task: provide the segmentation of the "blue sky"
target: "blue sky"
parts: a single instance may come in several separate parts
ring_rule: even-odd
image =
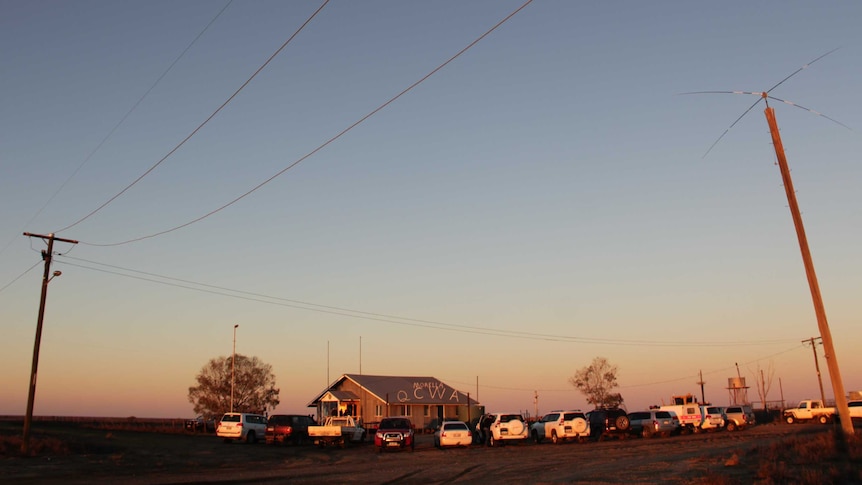
[[[840,47],[770,93],[838,119],[856,132],[802,110],[774,101],[847,390],[862,390],[858,296],[862,290],[860,184],[862,41],[858,3],[756,2],[533,2],[444,68],[349,132],[235,204],[183,229],[125,244],[185,224],[226,204],[291,165],[426,75],[518,8],[523,1],[331,1],[224,109],[146,177],[90,217],[65,230],[116,195],[178,145],[239,88],[323,2],[296,1],[76,2],[0,0],[0,62],[5,95],[0,104],[0,319],[4,328],[0,414],[24,414],[39,295],[43,242],[22,237],[23,231],[81,240],[74,248],[58,243],[54,268],[64,273],[50,284],[35,411],[39,414],[182,416],[192,414],[186,390],[207,360],[231,352],[233,325],[238,324],[236,351],[272,363],[282,394],[281,412],[307,412],[304,404],[343,372],[377,374],[433,376],[480,397],[489,410],[532,410],[535,390],[541,409],[587,406],[566,379],[599,355],[620,366],[620,391],[632,410],[684,392],[699,393],[697,372],[703,370],[708,400],[725,403],[727,378],[774,368],[771,399],[797,400],[819,394],[810,350],[799,341],[817,335],[815,315],[761,104],[741,120],[705,158],[705,151],[757,98],[739,95],[678,95],[693,90],[763,91],[825,52]]]

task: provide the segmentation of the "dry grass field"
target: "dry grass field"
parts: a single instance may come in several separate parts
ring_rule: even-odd
[[[21,422],[0,421],[0,475],[6,483],[174,483],[319,483],[323,482],[404,483],[574,483],[605,483],[796,484],[862,483],[862,448],[860,434],[848,441],[838,439],[831,426],[769,424],[731,433],[726,431],[655,439],[631,439],[557,445],[524,443],[495,448],[476,446],[464,449],[437,450],[432,445],[431,435],[420,435],[415,452],[377,453],[369,443],[341,449],[319,449],[312,446],[270,446],[263,444],[227,444],[212,435],[186,433],[173,426],[142,426],[122,422],[34,423],[31,457],[20,457]]]

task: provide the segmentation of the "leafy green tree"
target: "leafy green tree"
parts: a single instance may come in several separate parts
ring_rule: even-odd
[[[275,376],[272,371],[272,366],[261,361],[257,358],[236,354],[234,369],[233,412],[263,413],[276,407],[279,403],[279,389],[275,387]],[[208,419],[216,419],[226,412],[230,411],[232,374],[231,369],[231,356],[211,359],[201,370],[196,377],[196,386],[189,387],[188,398],[194,407],[194,412]]]
[[[617,379],[618,367],[609,363],[605,357],[595,357],[590,365],[580,369],[568,380],[572,385],[584,394],[588,403],[598,408],[612,408],[619,407],[623,402],[622,394],[612,392],[617,386]]]

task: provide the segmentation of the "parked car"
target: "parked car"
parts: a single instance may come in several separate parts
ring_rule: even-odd
[[[198,416],[198,417],[191,419],[185,421],[184,426],[187,431],[196,432],[201,432],[208,433],[215,432],[216,426],[214,419],[207,419],[202,416]]]
[[[466,423],[459,421],[442,421],[439,427],[435,432],[434,437],[434,446],[440,448],[455,446],[470,446],[473,441],[472,433]]]
[[[267,444],[280,443],[285,443],[300,444],[309,441],[308,432],[308,427],[314,425],[315,421],[312,417],[305,415],[284,415],[278,414],[269,416],[265,432],[265,439]]]
[[[754,425],[755,421],[753,412],[749,406],[741,406],[737,405],[723,408],[726,423],[725,426],[728,431],[733,431]]]
[[[569,411],[553,411],[542,417],[542,419],[532,424],[530,428],[530,436],[537,443],[541,443],[545,438],[550,439],[554,444],[559,443],[569,440],[576,440],[581,441],[590,435],[590,428],[585,414],[579,410],[571,410]]]
[[[587,413],[587,419],[590,429],[590,437],[595,440],[601,440],[608,436],[616,436],[621,439],[625,439],[629,433],[630,423],[626,411],[619,408],[613,408],[605,409],[599,408]]]
[[[378,451],[381,452],[385,449],[395,448],[398,449],[408,449],[412,452],[415,448],[415,434],[410,419],[406,417],[386,417],[381,420],[375,434],[374,441]]]
[[[216,431],[217,436],[225,439],[225,443],[234,440],[245,441],[248,443],[255,443],[259,437],[265,436],[267,421],[266,417],[258,414],[229,412],[223,415]]]
[[[522,415],[515,413],[492,413],[484,416],[476,426],[479,427],[487,426],[486,430],[488,434],[487,442],[488,446],[498,446],[503,444],[508,441],[526,440],[529,436],[529,429]]]
[[[678,418],[673,412],[665,410],[654,410],[634,412],[627,415],[630,425],[629,429],[631,433],[648,438],[655,436],[662,436],[667,437],[672,434],[676,434],[680,429],[680,423]]]
[[[848,402],[848,406],[851,419],[852,422],[856,423],[862,420],[862,400],[852,400]]]
[[[704,417],[700,428],[705,431],[711,431],[723,429],[725,426],[725,418],[721,407],[717,406],[702,406],[702,413]]]

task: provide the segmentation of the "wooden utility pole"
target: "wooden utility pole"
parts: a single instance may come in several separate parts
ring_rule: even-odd
[[[764,112],[769,125],[772,139],[793,221],[795,227],[812,298],[825,356],[843,432],[848,436],[854,436],[854,429],[851,420],[843,383],[840,372],[820,290],[809,248],[790,173],[773,108],[767,106]],[[765,101],[768,94],[764,92],[762,95]]]
[[[45,235],[41,235],[24,232],[23,236],[40,238],[47,241],[47,249],[41,252],[44,263],[44,269],[41,292],[33,354],[27,406],[24,423],[21,450],[22,455],[27,456],[29,452],[29,442],[36,387],[38,364],[48,284],[52,278],[61,274],[58,270],[52,274],[50,270],[54,241],[58,241],[77,245],[78,241],[67,239],[58,238],[52,233]]]
[[[801,341],[804,342],[809,342],[811,346],[813,351],[816,371],[820,391],[821,399],[825,407],[826,404],[826,400],[822,380],[821,372],[819,366],[819,360],[816,351],[816,345],[815,340],[820,338],[818,337],[812,337],[812,338]]]
[[[702,400],[701,404],[706,404],[704,388],[705,383],[703,380],[702,374],[702,370],[699,370],[699,375],[700,379],[696,384],[700,385],[702,396]]]

